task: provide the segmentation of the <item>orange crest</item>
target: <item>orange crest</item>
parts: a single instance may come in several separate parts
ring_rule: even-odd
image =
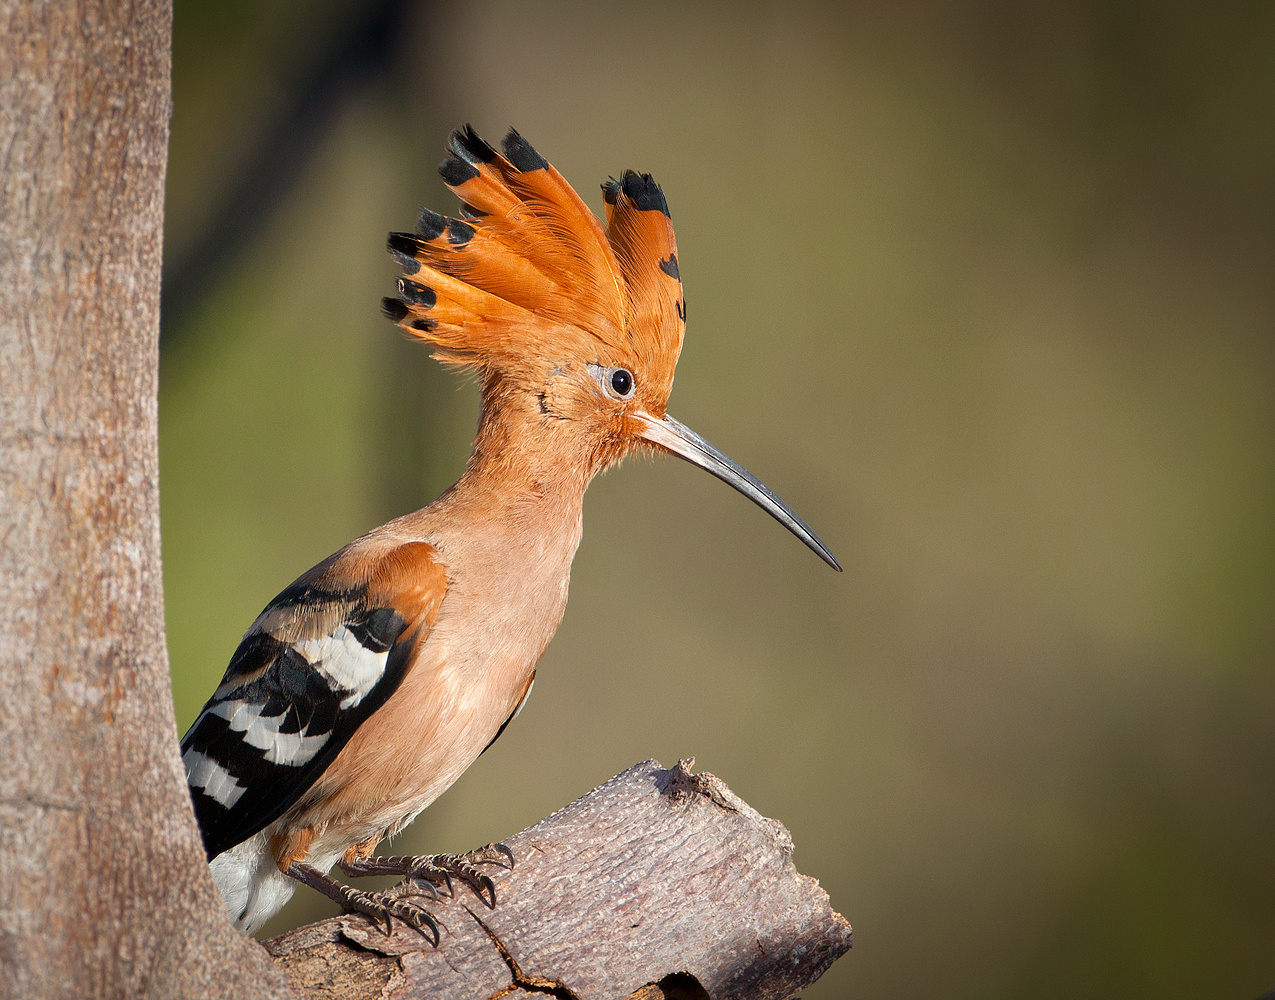
[[[387,246],[405,271],[398,281],[398,297],[384,300],[385,313],[409,334],[431,345],[440,361],[477,368],[485,374],[541,375],[563,361],[631,368],[640,382],[666,400],[683,339],[685,312],[672,227],[664,194],[650,176],[630,172],[603,185],[607,219],[606,230],[563,177],[514,129],[502,140],[503,156],[467,127],[453,134],[440,174],[462,201],[461,220],[423,210],[415,234],[392,233]]]

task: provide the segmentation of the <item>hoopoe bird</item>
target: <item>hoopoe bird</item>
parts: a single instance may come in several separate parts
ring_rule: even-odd
[[[370,531],[303,574],[268,604],[244,635],[220,684],[182,741],[183,763],[213,876],[235,925],[251,934],[283,906],[299,880],[354,911],[439,932],[428,911],[392,890],[365,894],[327,874],[335,864],[347,875],[399,874],[440,884],[454,874],[495,898],[493,883],[475,865],[502,861],[501,847],[468,856],[372,857],[376,844],[402,830],[460,776],[515,718],[530,694],[537,666],[565,611],[571,563],[581,537],[583,495],[592,478],[636,448],[672,453],[717,476],[759,504],[838,571],[837,560],[808,526],[755,477],[665,411],[686,324],[676,245],[665,196],[650,175],[628,171],[604,184],[605,228],[554,167],[514,130],[498,152],[467,127],[453,134],[440,173],[462,202],[458,219],[423,210],[414,233],[391,233],[387,247],[404,272],[383,311],[444,363],[476,371],[481,386],[481,418],[464,475],[429,506]]]

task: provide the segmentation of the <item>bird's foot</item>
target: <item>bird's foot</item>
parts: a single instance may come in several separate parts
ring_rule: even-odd
[[[393,917],[398,919],[424,934],[427,928],[433,936],[433,943],[437,947],[441,939],[439,926],[433,915],[420,906],[405,900],[401,896],[415,894],[396,891],[399,887],[379,892],[367,892],[348,886],[310,866],[294,862],[289,867],[287,875],[317,890],[342,906],[344,912],[364,914],[378,923],[384,923],[386,935],[393,934]],[[438,898],[431,884],[430,891],[434,899]]]
[[[437,898],[436,888],[446,885],[449,893],[454,895],[453,876],[468,885],[494,910],[496,903],[494,882],[476,866],[483,864],[494,864],[510,870],[514,867],[514,854],[505,844],[492,844],[463,855],[442,854],[418,856],[388,856],[359,859],[347,859],[338,863],[343,872],[351,876],[398,874],[407,876],[403,885],[413,884],[425,886]]]

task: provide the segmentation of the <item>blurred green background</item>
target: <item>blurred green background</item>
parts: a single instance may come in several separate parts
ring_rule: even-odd
[[[629,166],[656,174],[673,208],[690,319],[671,411],[761,476],[822,534],[847,568],[839,577],[744,499],[679,461],[631,462],[592,485],[568,611],[525,712],[499,743],[393,845],[396,853],[463,850],[513,833],[641,759],[690,756],[794,833],[798,868],[818,878],[855,929],[855,946],[806,997],[1254,997],[1275,985],[1275,94],[1275,6],[1162,2],[568,5],[176,0],[173,131],[168,194],[160,423],[166,595],[178,725],[188,727],[255,613],[293,577],[359,533],[430,500],[462,469],[476,414],[475,389],[441,370],[379,315],[396,270],[382,248],[387,231],[412,227],[419,205],[455,210],[435,173],[449,129],[469,120],[491,141],[516,125],[601,212],[598,183]],[[303,889],[267,933],[333,912]]]

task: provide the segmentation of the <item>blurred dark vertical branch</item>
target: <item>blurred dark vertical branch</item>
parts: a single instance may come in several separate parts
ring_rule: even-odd
[[[170,348],[185,336],[196,316],[235,262],[260,235],[312,161],[321,154],[342,117],[367,94],[374,104],[390,104],[406,87],[412,47],[428,29],[432,5],[393,0],[351,4],[349,16],[333,25],[326,45],[285,84],[285,96],[276,119],[262,128],[240,171],[224,187],[227,193],[180,257],[166,259],[163,278],[161,347]],[[436,459],[438,430],[450,426],[457,401],[453,383],[418,345],[405,343],[387,324],[384,351],[379,353],[381,394],[375,433],[381,460],[376,516],[389,517],[422,504],[446,485],[452,469]],[[429,117],[429,108],[420,105],[429,88],[413,87],[411,113],[395,119],[407,144],[416,139],[413,123]],[[407,228],[417,206],[405,200],[402,224]],[[377,298],[369,296],[369,315],[375,313]]]
[[[287,83],[287,96],[277,120],[260,132],[256,145],[207,226],[193,239],[191,249],[178,259],[165,259],[161,304],[161,346],[170,346],[182,333],[228,267],[260,231],[324,143],[342,110],[356,94],[389,80],[409,34],[405,29],[408,5],[402,0],[372,0],[353,6],[353,19],[333,29],[328,43],[307,68]]]

